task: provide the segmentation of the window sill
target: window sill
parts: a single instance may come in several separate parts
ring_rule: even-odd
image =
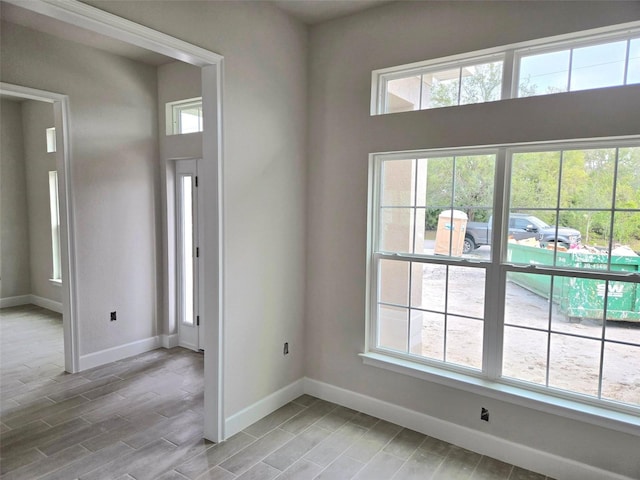
[[[570,399],[563,398],[529,390],[520,387],[476,377],[431,366],[423,365],[406,360],[374,352],[360,354],[365,365],[376,367],[465,391],[472,393],[526,407],[547,413],[576,420],[640,437],[640,418],[637,414],[620,412]]]
[[[62,286],[62,282],[61,279],[49,279],[49,281],[51,284],[59,287]]]

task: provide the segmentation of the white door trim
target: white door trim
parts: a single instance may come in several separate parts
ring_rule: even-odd
[[[74,222],[73,207],[74,201],[71,178],[71,152],[69,146],[69,99],[66,95],[0,82],[0,93],[26,99],[49,103],[53,105],[54,113],[54,124],[56,128],[56,168],[58,172],[58,190],[61,228],[60,230],[62,281],[62,305],[65,371],[72,373],[77,372],[79,367],[78,333],[76,310],[76,276]]]
[[[200,179],[204,204],[208,205],[200,226],[203,231],[204,242],[201,246],[201,262],[203,286],[209,293],[204,300],[200,314],[207,324],[204,334],[205,352],[205,423],[204,434],[207,439],[216,442],[225,440],[223,397],[224,376],[223,357],[223,326],[224,322],[223,289],[224,246],[223,239],[223,167],[222,132],[223,118],[222,97],[223,57],[215,53],[149,28],[74,0],[5,0],[6,2],[51,18],[78,26],[176,59],[202,68],[202,93],[204,114],[203,157]],[[68,278],[70,335],[77,367],[78,341],[74,291],[69,288],[76,284],[73,212],[73,202],[62,207],[68,209],[68,239],[62,238],[63,246],[68,253],[69,273]],[[60,117],[68,121],[68,97],[58,100]],[[68,199],[72,200],[69,183],[65,183],[64,189]],[[71,160],[67,153],[67,167],[71,167]]]

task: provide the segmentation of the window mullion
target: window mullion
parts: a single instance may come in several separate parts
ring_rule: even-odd
[[[623,85],[627,85],[628,83],[628,75],[630,56],[631,43],[631,39],[629,38],[626,43],[626,50],[625,61],[623,79]]]
[[[515,98],[517,94],[513,92],[516,87],[515,84],[517,77],[514,71],[515,55],[513,50],[507,50],[503,58],[503,71],[502,82],[501,99]]]
[[[501,265],[504,248],[502,244],[502,229],[505,215],[508,215],[509,172],[506,149],[500,148],[496,154],[494,190],[493,222],[491,235],[492,245],[491,264],[487,271],[485,287],[485,318],[483,348],[483,370],[488,378],[493,379],[499,378],[501,374],[502,362],[504,308],[504,300],[506,285],[506,273]]]

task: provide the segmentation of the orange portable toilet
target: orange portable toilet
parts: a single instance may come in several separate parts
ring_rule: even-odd
[[[463,252],[465,235],[468,216],[464,212],[457,210],[450,209],[442,212],[439,216],[434,249],[434,254],[439,255],[461,256]]]

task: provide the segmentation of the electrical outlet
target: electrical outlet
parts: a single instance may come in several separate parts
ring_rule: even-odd
[[[284,344],[283,351],[283,355],[288,355],[289,353],[289,346],[288,342],[285,342]]]
[[[114,312],[110,312],[110,321],[115,321],[117,320],[117,316],[116,311],[112,311]]]
[[[481,420],[484,421],[489,422],[489,410],[483,407],[481,409]]]

